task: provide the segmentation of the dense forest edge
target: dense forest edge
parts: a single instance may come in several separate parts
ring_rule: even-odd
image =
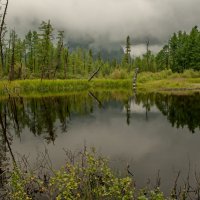
[[[199,90],[200,86],[200,55],[200,32],[196,26],[188,33],[180,31],[172,36],[169,40],[168,44],[164,46],[162,50],[154,55],[149,48],[149,40],[147,43],[147,52],[143,55],[139,57],[135,57],[131,55],[131,39],[127,35],[126,44],[121,59],[106,59],[101,56],[101,51],[95,52],[91,49],[75,48],[71,49],[66,42],[64,31],[55,31],[50,21],[42,23],[37,31],[30,31],[21,39],[13,29],[8,35],[6,27],[4,27],[5,34],[1,41],[0,70],[0,78],[1,76],[0,88],[1,94],[5,92],[6,87],[14,89],[20,87],[22,91],[28,91],[27,87],[32,91],[38,91],[38,86],[47,87],[44,90],[50,89],[55,90],[56,87],[59,92],[90,88],[96,86],[102,87],[106,86],[117,87],[123,85],[126,89],[130,87],[136,68],[139,68],[138,83],[138,89],[144,91],[159,91],[163,90],[168,91],[175,89],[190,90]],[[86,83],[90,77],[97,79],[92,83]],[[59,86],[63,84],[63,88]]]
[[[60,31],[56,34],[49,20],[48,22],[42,22],[38,31],[29,31],[25,36],[25,38],[20,38],[14,30],[9,33],[9,37],[5,37],[2,41],[1,68],[1,78],[6,79],[11,81],[17,79],[58,79],[86,79],[100,67],[99,73],[97,75],[98,78],[127,78],[131,72],[133,72],[135,68],[139,68],[140,72],[158,72],[164,70],[169,69],[173,72],[181,73],[188,69],[196,71],[200,71],[200,52],[199,48],[200,44],[200,33],[197,27],[194,27],[189,34],[180,31],[169,39],[168,45],[165,45],[161,51],[156,54],[152,53],[147,44],[147,51],[143,56],[137,57],[131,56],[131,40],[129,36],[127,36],[125,49],[124,49],[122,58],[120,60],[114,59],[106,59],[101,56],[101,49],[99,52],[95,52],[91,49],[85,49],[78,47],[71,49],[65,42],[64,32]]]

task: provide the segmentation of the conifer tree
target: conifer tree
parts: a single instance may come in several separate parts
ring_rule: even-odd
[[[131,59],[130,61],[131,57],[130,55],[131,51],[131,47],[130,38],[131,37],[127,36],[126,41],[125,54],[125,62],[128,64],[130,64]]]
[[[54,79],[56,75],[56,73],[57,71],[61,69],[62,59],[63,54],[64,42],[64,31],[59,31],[58,34],[58,38],[57,36],[58,41],[57,43],[56,58],[56,66],[54,74]]]
[[[41,58],[40,62],[41,68],[41,81],[44,77],[46,71],[47,74],[47,77],[50,78],[50,65],[53,64],[49,62],[51,62],[51,52],[52,46],[53,28],[49,20],[48,22],[44,22],[44,20],[39,28],[39,29],[41,33],[39,36],[40,36],[40,54]]]

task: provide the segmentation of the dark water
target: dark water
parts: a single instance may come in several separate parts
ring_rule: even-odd
[[[180,182],[186,179],[190,162],[191,179],[193,183],[194,172],[200,172],[200,95],[196,94],[189,96],[173,96],[157,94],[139,94],[134,97],[125,92],[102,92],[104,93],[92,92],[94,93],[74,94],[61,97],[25,98],[18,97],[0,101],[1,124],[1,155],[0,160],[1,170],[2,172],[4,167],[5,157],[10,157],[10,151],[17,157],[20,155],[26,155],[31,163],[34,163],[38,155],[47,148],[50,157],[55,168],[58,168],[65,163],[65,154],[63,148],[78,151],[85,145],[95,147],[97,151],[110,158],[111,164],[113,168],[125,173],[127,164],[129,164],[131,169],[134,174],[137,185],[142,186],[146,184],[149,178],[153,186],[159,169],[160,171],[162,189],[167,191],[171,186],[178,171],[181,170],[181,177]],[[5,150],[7,145],[4,136],[2,132],[5,125],[8,133],[7,139],[9,141],[10,150]]]

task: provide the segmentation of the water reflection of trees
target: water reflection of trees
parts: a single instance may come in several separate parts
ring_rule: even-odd
[[[13,152],[11,147],[12,139],[11,135],[9,131],[9,125],[10,125],[8,116],[9,114],[7,107],[2,107],[4,106],[0,105],[0,199],[2,199],[6,198],[6,194],[5,185],[7,184],[8,176],[8,172],[9,168],[8,168],[10,161],[9,157],[10,158],[11,158],[13,163],[16,163]]]
[[[190,131],[194,133],[196,128],[200,128],[200,103],[199,105],[200,95],[198,94],[194,95],[188,96],[166,96],[164,97],[160,96],[159,98],[159,102],[157,99],[156,103],[157,107],[161,110],[163,114],[167,116],[168,120],[171,122],[172,126],[176,126],[177,128],[187,126]]]
[[[90,95],[86,94],[82,95],[71,95],[60,97],[51,97],[33,98],[9,97],[8,99],[0,101],[0,112],[3,116],[4,109],[7,111],[6,116],[8,122],[7,129],[14,133],[20,137],[20,135],[24,129],[28,128],[33,134],[38,136],[43,135],[45,139],[49,142],[54,142],[58,132],[67,132],[68,126],[72,115],[86,115],[94,111],[93,107],[96,105],[101,108],[103,107],[101,102],[108,102],[111,98],[111,94],[103,94],[105,95],[94,94],[90,92]]]
[[[72,95],[61,97],[53,97],[33,98],[29,99],[18,97],[11,97],[5,101],[0,101],[0,113],[6,110],[7,114],[8,128],[13,132],[20,137],[21,131],[27,128],[35,135],[43,135],[47,142],[54,142],[58,132],[66,132],[72,115],[78,114],[79,115],[86,115],[93,112],[95,104],[102,108],[108,101],[113,100],[122,101],[127,112],[127,123],[130,124],[130,104],[127,96],[123,98],[118,94],[113,95],[110,93],[91,93],[89,96],[88,94],[82,95]],[[199,94],[188,96],[163,95],[159,94],[138,94],[134,100],[136,104],[142,105],[146,111],[146,119],[148,119],[148,113],[154,105],[165,115],[173,126],[180,127],[188,126],[190,131],[194,132],[196,128],[200,127],[200,106],[199,102],[200,96]]]
[[[46,138],[48,142],[55,141],[57,131],[61,131],[66,132],[67,130],[68,124],[70,120],[71,112],[75,113],[84,114],[91,112],[92,102],[91,102],[83,97],[75,96],[77,95],[73,95],[69,97],[58,97],[40,98],[26,99],[18,97],[14,97],[10,98],[6,101],[0,101],[1,114],[5,110],[7,110],[8,128],[13,132],[20,137],[20,135],[23,129],[27,128],[35,135],[40,135],[45,134],[45,138]]]
[[[154,104],[161,111],[163,115],[167,116],[168,121],[172,124],[173,127],[182,128],[185,126],[187,126],[189,130],[193,133],[195,132],[195,129],[200,128],[200,94],[196,93],[197,94],[189,95],[175,95],[153,94],[141,94],[137,95],[136,103],[139,104],[141,103],[146,109],[146,116],[148,111],[150,111],[151,108]]]
[[[123,103],[127,113],[127,122],[129,125],[131,116],[130,111],[130,104],[129,100],[130,96],[115,93],[114,95],[108,92],[106,93],[93,93],[82,95],[70,95],[62,97],[54,97],[32,98],[28,99],[19,97],[11,97],[5,101],[0,101],[0,113],[3,114],[6,110],[7,125],[7,129],[19,136],[24,129],[27,128],[35,135],[43,135],[47,142],[54,142],[57,136],[58,132],[67,132],[68,126],[72,115],[86,115],[93,112],[95,104],[102,108],[111,100],[115,100]],[[188,96],[179,96],[155,94],[138,94],[134,99],[135,103],[143,106],[146,111],[146,119],[148,119],[148,114],[152,106],[156,105],[156,106],[168,119],[173,126],[180,127],[188,126],[190,131],[194,132],[196,128],[200,127],[200,106],[199,102],[200,96],[199,94]]]

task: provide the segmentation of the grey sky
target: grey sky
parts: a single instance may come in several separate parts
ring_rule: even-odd
[[[26,31],[35,25],[36,27],[43,20],[51,20],[53,25],[60,29],[64,29],[68,37],[72,37],[75,39],[86,39],[91,41],[91,45],[101,44],[103,46],[109,45],[109,43],[123,43],[127,35],[130,35],[134,44],[143,44],[148,37],[152,45],[156,46],[165,43],[169,38],[172,33],[181,29],[188,31],[195,25],[200,25],[200,0],[10,0],[10,2],[7,19],[7,24],[12,27],[21,32]]]

